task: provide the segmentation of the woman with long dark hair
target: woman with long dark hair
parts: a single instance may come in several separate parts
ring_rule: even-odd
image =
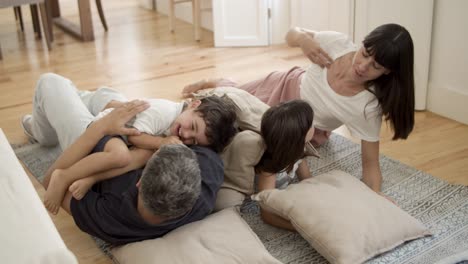
[[[404,27],[396,24],[386,24],[378,27],[367,35],[361,45],[355,45],[345,34],[328,31],[317,32],[298,28],[291,29],[286,36],[287,43],[293,47],[300,47],[305,55],[313,62],[306,70],[296,67],[286,72],[273,72],[266,77],[240,86],[233,82],[225,79],[217,79],[199,82],[185,87],[183,93],[187,95],[200,89],[222,86],[236,86],[249,92],[271,106],[286,101],[299,98],[309,103],[315,113],[314,118],[315,133],[312,142],[317,147],[328,140],[331,131],[345,124],[353,136],[361,140],[363,181],[372,189],[380,194],[382,179],[379,162],[379,143],[382,118],[389,123],[394,132],[393,140],[406,139],[414,127],[414,87],[413,64],[414,57],[413,44],[410,34]]]

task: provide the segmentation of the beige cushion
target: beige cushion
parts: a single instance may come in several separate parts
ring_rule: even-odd
[[[246,197],[246,195],[245,194],[233,189],[225,187],[221,187],[217,194],[216,199],[214,210],[216,212],[226,208],[237,206],[242,204]]]
[[[354,177],[342,171],[332,171],[289,186],[284,190],[266,190],[252,197],[260,202],[262,207],[279,215],[286,219],[289,219],[298,232],[321,254],[332,263],[361,263],[380,253],[390,250],[405,241],[421,237],[431,233],[416,219],[370,189],[363,183]]]
[[[202,98],[207,96],[216,95],[221,97],[226,96],[232,100],[236,106],[237,123],[241,132],[236,135],[221,155],[225,166],[225,179],[221,189],[218,193],[215,210],[220,210],[231,206],[240,205],[243,201],[246,195],[250,195],[254,193],[255,187],[254,183],[255,177],[255,166],[259,161],[265,150],[264,142],[260,134],[260,127],[263,114],[268,110],[269,106],[264,103],[256,97],[241,89],[233,87],[218,87],[214,88],[201,90],[193,94],[194,98]]]
[[[264,263],[281,263],[270,255],[256,235],[241,217],[236,208],[230,208],[213,214],[202,220],[180,227],[161,238],[132,243],[115,249],[111,252],[120,264],[154,264],[158,263],[171,264],[217,264],[221,263],[225,264]]]
[[[260,160],[265,150],[265,146],[260,135],[260,126],[263,114],[268,110],[269,106],[261,101],[256,97],[245,91],[234,87],[217,87],[217,88],[201,90],[193,94],[194,98],[201,98],[213,95],[229,97],[236,105],[237,123],[241,132],[236,135],[231,142],[225,149],[221,156],[224,163],[224,182],[217,197],[215,210],[220,210],[228,207],[242,204],[246,195],[254,194],[255,188],[255,166]]]
[[[253,194],[255,187],[254,183],[255,181],[255,167],[260,160],[265,150],[264,142],[260,135],[252,131],[246,130],[247,131],[242,131],[235,135],[231,143],[225,149],[221,156],[224,163],[225,180],[221,187],[233,189],[248,195]]]

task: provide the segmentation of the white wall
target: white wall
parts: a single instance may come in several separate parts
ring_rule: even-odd
[[[319,31],[328,30],[336,31],[344,33],[352,37],[353,35],[353,9],[354,1],[346,0],[290,0],[291,6],[291,26],[297,26]]]
[[[290,13],[291,5],[290,0],[271,0],[271,13],[270,30],[271,28],[270,36],[271,44],[281,44],[285,42],[285,36],[291,26],[291,17]]]
[[[432,40],[431,59],[429,77],[428,100],[427,99],[428,110],[459,121],[468,124],[468,17],[467,13],[468,9],[468,1],[464,0],[436,0],[435,5]]]
[[[175,14],[176,18],[180,19],[187,22],[192,23],[192,7],[190,2],[186,2],[188,3],[183,3],[175,5]],[[201,17],[201,27],[213,31],[213,26],[212,11],[203,11]],[[168,15],[169,13],[169,0],[156,0],[156,11]],[[212,0],[201,0],[201,9],[210,8],[212,7]],[[175,29],[177,32],[177,25]]]
[[[369,32],[379,25],[387,23],[397,23],[403,26],[408,30],[412,37],[414,46],[414,66],[415,90],[415,107],[418,111],[426,109],[426,100],[427,96],[430,55],[432,25],[433,13],[433,0],[394,0],[390,1],[386,0],[356,0],[355,7],[355,39],[356,43],[360,43]]]

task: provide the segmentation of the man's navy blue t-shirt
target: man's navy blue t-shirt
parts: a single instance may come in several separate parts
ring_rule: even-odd
[[[157,225],[151,225],[142,219],[137,210],[137,199],[138,191],[136,184],[142,173],[141,169],[132,171],[117,177],[97,183],[88,192],[80,201],[72,198],[70,206],[71,213],[77,226],[83,231],[114,245],[118,245],[160,237],[180,226],[202,219],[210,213],[214,207],[216,195],[223,181],[223,164],[221,158],[213,151],[204,147],[192,146],[191,149],[196,153],[200,167],[202,182],[200,196],[191,211],[180,217]],[[102,151],[106,142],[112,137],[103,137],[94,148],[93,153]]]

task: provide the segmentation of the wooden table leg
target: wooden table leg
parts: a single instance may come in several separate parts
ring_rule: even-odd
[[[175,29],[175,0],[170,0],[169,3],[169,11],[170,29],[171,33],[174,33]]]
[[[50,5],[50,9],[49,9],[52,16],[52,18],[60,17],[60,8],[58,0],[47,0],[47,4]]]
[[[36,33],[39,39],[40,37],[41,39],[41,31],[39,18],[37,5],[35,4],[30,4],[30,8],[32,21],[35,34]]]
[[[79,11],[80,19],[81,33],[83,41],[93,41],[94,39],[93,27],[92,22],[92,17],[90,4],[90,0],[78,0]]]
[[[90,0],[77,0],[80,19],[80,25],[77,25],[71,22],[60,16],[60,12],[59,7],[58,0],[47,0],[50,5],[50,10],[55,24],[66,32],[78,38],[83,41],[94,41],[94,35],[92,22],[92,18],[90,4]]]
[[[17,18],[18,19],[20,24],[21,32],[24,32],[24,25],[23,21],[22,14],[21,6],[15,6],[14,8],[15,14],[15,18]]]
[[[193,0],[192,5],[193,21],[194,33],[194,37],[196,41],[200,41],[201,37],[201,30],[200,26],[201,21],[200,6],[200,0]]]
[[[51,36],[49,25],[51,24],[48,21],[47,9],[46,8],[45,3],[39,3],[40,14],[41,16],[44,34],[44,36],[45,36],[48,49],[49,50],[51,50],[52,49],[50,36]]]
[[[53,33],[53,17],[55,12],[55,15],[60,15],[60,11],[59,9],[58,2],[56,2],[56,4],[55,8],[57,8],[55,11],[54,8],[53,1],[56,1],[54,0],[45,0],[44,2],[47,13],[47,21],[49,25],[49,33],[50,33],[49,37],[51,42],[53,42],[54,38]]]

